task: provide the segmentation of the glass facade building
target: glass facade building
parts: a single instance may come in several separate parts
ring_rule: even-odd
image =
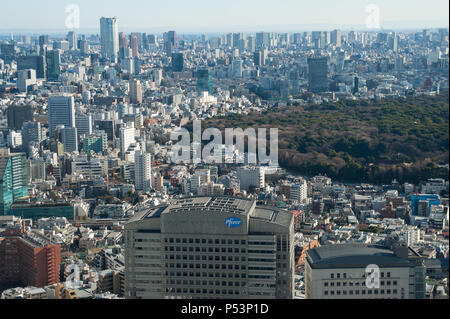
[[[206,68],[202,68],[197,70],[197,83],[198,93],[207,92],[210,94],[214,93],[213,92],[212,87],[213,85],[212,74],[210,70]]]
[[[25,153],[16,153],[10,154],[8,149],[1,149],[0,152],[0,215],[6,215],[11,204],[16,200],[28,196],[28,172]]]

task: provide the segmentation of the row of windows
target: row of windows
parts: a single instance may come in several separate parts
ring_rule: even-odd
[[[174,264],[170,263],[172,264],[166,264],[166,268],[173,268],[194,269],[212,269],[233,270],[238,270],[240,269],[245,270],[247,266],[243,265],[242,266],[229,264],[230,265],[220,264],[214,264],[216,265],[211,264],[205,265],[207,264],[188,264]]]
[[[159,243],[161,242],[160,239],[135,239],[135,242],[148,242],[155,243]]]
[[[332,287],[336,286],[339,287],[342,285],[343,287],[350,286],[348,287],[357,286],[364,286],[366,282],[324,282],[324,286],[327,287],[329,286]],[[393,286],[397,285],[397,281],[395,280],[393,281],[380,281],[380,285],[383,286],[388,285],[386,286],[395,285]]]
[[[246,249],[244,248],[238,249],[240,248],[223,248],[225,247],[220,248],[216,247],[217,248],[207,247],[178,247],[170,246],[163,249],[166,251],[189,252],[199,252],[220,253],[246,253]]]
[[[189,238],[190,239],[184,238],[166,238],[164,243],[171,243],[194,244],[213,244],[220,245],[220,244],[224,245],[228,244],[229,245],[246,245],[246,240],[233,240],[227,239],[229,240],[221,239],[223,240],[215,239],[216,240],[210,239],[201,239],[195,238],[197,239]]]
[[[195,255],[196,256],[192,255],[187,256],[185,255],[181,256],[177,255],[166,255],[165,258],[167,260],[188,260],[192,261],[194,260],[201,261],[199,260],[206,261],[228,261],[232,262],[233,261],[238,262],[240,261],[244,262],[246,261],[246,257],[242,256],[243,257],[235,256],[236,257],[230,256],[220,256],[208,255],[210,256],[202,255],[203,256]]]
[[[331,273],[330,276],[331,279],[336,279],[334,278],[340,279],[341,277],[341,273],[336,273],[338,274]],[[385,278],[385,274],[386,276],[386,278],[391,278],[391,274],[392,273],[388,272],[386,274],[383,272],[381,272],[380,275],[381,278]],[[346,279],[347,277],[347,273],[342,273],[342,278]],[[365,278],[365,274],[364,275],[363,273],[362,278]]]
[[[242,278],[246,279],[246,275],[245,273],[243,274],[234,272],[226,274],[226,273],[209,272],[207,273],[202,273],[202,277],[205,278],[233,278],[237,279]],[[168,280],[168,282],[170,281],[174,281],[178,284],[184,283],[187,280]],[[196,277],[199,277],[200,273],[196,273]]]
[[[236,281],[235,282],[231,281],[203,281],[183,280],[184,281],[178,280],[168,280],[167,283],[169,285],[175,285],[204,286],[227,286],[234,287],[232,286],[239,287],[244,287],[246,286],[246,282],[242,282]]]
[[[324,295],[361,295],[359,294],[366,295],[366,294],[370,295],[374,294],[375,295],[382,294],[380,295],[389,294],[397,294],[398,291],[396,289],[392,290],[388,289],[389,290],[385,290],[381,289],[382,290],[367,290],[367,293],[366,290],[351,290],[347,291],[347,290],[328,291],[324,291]]]
[[[201,274],[200,272],[178,272],[166,271],[165,276],[166,274],[166,277],[172,276],[170,277],[206,277],[206,273]],[[208,277],[213,277],[214,274],[212,273],[208,273]],[[241,278],[246,278],[246,274],[241,274]]]
[[[208,290],[209,289],[190,289],[184,288],[182,289],[180,288],[175,289],[173,291],[169,289],[166,289],[166,293],[181,293],[188,294],[186,293],[193,294],[205,294],[214,295],[212,294],[221,295],[240,295],[240,292],[237,290],[221,290],[215,289],[217,290],[212,289]]]

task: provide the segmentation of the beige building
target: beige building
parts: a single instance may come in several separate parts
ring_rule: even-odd
[[[216,298],[270,298],[291,299],[294,295],[294,277],[293,214],[271,208],[255,206],[257,201],[225,197],[196,197],[178,200],[169,205],[145,210],[138,213],[125,225],[125,284],[126,298],[136,299],[157,298],[193,298],[197,299]]]
[[[423,299],[425,295],[425,269],[421,257],[413,250],[405,245],[399,245],[392,249],[383,246],[354,243],[327,245],[308,250],[305,267],[305,279],[306,291],[305,298],[310,299]],[[374,274],[367,273],[365,268],[375,264],[378,268],[377,282],[370,280]]]

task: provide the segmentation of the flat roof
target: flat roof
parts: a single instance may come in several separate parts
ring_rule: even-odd
[[[411,264],[408,259],[402,258],[395,255],[393,251],[383,246],[357,243],[348,243],[346,244],[325,245],[323,246],[314,248],[307,251],[307,258],[312,268],[363,268],[371,264],[375,264],[381,267],[407,267]]]
[[[129,223],[145,219],[160,218],[162,214],[177,213],[184,213],[203,211],[206,213],[216,212],[223,213],[240,214],[245,216],[250,215],[250,219],[258,219],[288,227],[293,217],[292,213],[281,211],[277,208],[269,207],[256,207],[256,201],[252,199],[248,199],[224,196],[216,197],[193,197],[176,200],[170,204],[142,210],[136,213],[128,222]]]

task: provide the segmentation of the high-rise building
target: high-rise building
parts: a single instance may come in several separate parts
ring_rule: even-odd
[[[70,31],[67,36],[67,40],[69,43],[69,49],[72,50],[78,50],[78,42],[76,33],[72,31]]]
[[[135,190],[150,191],[151,187],[151,155],[147,153],[142,153],[139,149],[135,153],[135,161],[134,165],[135,171]]]
[[[61,51],[59,50],[50,50],[52,51],[47,51],[46,57],[47,69],[47,79],[53,81],[57,81],[59,78],[61,71],[60,65],[61,61]]]
[[[114,61],[118,58],[119,48],[119,43],[118,18],[115,17],[111,18],[106,18],[102,17],[100,20],[100,25],[101,47],[101,51],[102,55],[106,58]]]
[[[64,151],[68,153],[75,152],[79,151],[78,150],[78,139],[77,128],[75,127],[64,127],[61,131],[62,138],[62,142],[64,146]]]
[[[325,46],[326,45],[325,40],[325,33],[321,31],[313,31],[311,34],[312,41],[316,49],[323,49]]]
[[[33,143],[40,144],[43,140],[44,138],[42,130],[41,123],[39,122],[25,122],[23,125],[21,133],[22,133],[22,141],[24,149],[25,150],[27,151],[31,143]]]
[[[341,30],[336,29],[338,30],[333,30],[331,33],[331,44],[335,45],[337,47],[341,47],[341,37],[342,39]]]
[[[176,48],[177,47],[176,42],[176,32],[174,31],[169,31],[165,33],[164,34],[164,48],[167,55],[170,56]]]
[[[213,82],[212,75],[211,71],[207,68],[199,68],[197,71],[197,85],[198,93],[208,92],[211,95],[213,92]]]
[[[256,38],[253,36],[249,36],[247,39],[247,43],[248,51],[252,53],[255,51],[256,47]]]
[[[232,65],[232,76],[235,78],[242,78],[243,72],[243,61],[241,60],[233,60]]]
[[[131,34],[130,37],[130,47],[132,51],[132,57],[137,57],[139,54],[138,38],[137,37],[135,34]]]
[[[184,54],[180,52],[181,53],[173,53],[172,56],[172,71],[175,72],[182,72],[184,67]]]
[[[49,36],[47,35],[42,35],[38,37],[39,50],[39,54],[45,56],[46,51],[49,43]]]
[[[74,100],[73,96],[56,96],[48,98],[48,117],[50,136],[54,136],[55,130],[58,125],[63,125],[66,127],[75,127],[75,111]]]
[[[291,185],[290,190],[290,199],[294,201],[296,201],[300,203],[304,203],[307,199],[307,184],[305,180],[301,180],[300,182],[295,184]]]
[[[7,116],[8,128],[10,129],[19,130],[21,129],[24,122],[29,121],[33,121],[33,114],[31,106],[27,105],[12,105],[8,107],[7,112]]]
[[[93,126],[92,115],[90,114],[85,114],[77,113],[75,116],[75,127],[77,128],[77,132],[80,136],[83,135],[90,135],[92,134]]]
[[[265,188],[265,170],[261,167],[241,167],[237,169],[237,176],[240,182],[240,189],[248,191],[251,187],[258,188]]]
[[[308,60],[308,69],[309,91],[315,93],[325,92],[328,91],[328,59],[325,57],[309,57]]]
[[[88,40],[79,40],[78,45],[78,47],[82,54],[89,54],[90,47],[89,42]]]
[[[305,265],[305,283],[306,289],[305,298],[310,299],[425,299],[425,270],[421,256],[405,244],[397,243],[390,248],[379,245],[352,243],[321,246],[308,250]],[[379,276],[377,280],[379,284],[374,281],[367,284],[368,275],[366,268],[370,265],[377,265]]]
[[[27,70],[22,70],[18,71],[17,87],[19,91],[19,92],[23,92],[27,93],[30,87],[31,86],[36,84],[36,70],[32,69],[25,69]]]
[[[142,103],[143,99],[142,94],[143,96],[142,90],[142,86],[140,81],[136,79],[132,79],[129,83],[130,89],[129,88],[130,102],[133,104],[138,104]]]
[[[23,70],[29,69],[33,69],[36,70],[36,76],[37,78],[46,79],[47,70],[47,66],[46,59],[44,56],[32,55],[34,56],[22,56],[18,57],[17,65],[18,71]]]
[[[16,200],[28,196],[28,167],[25,153],[10,153],[9,148],[0,148],[0,216],[4,215],[8,212],[10,205]]]
[[[270,43],[270,34],[266,32],[258,32],[260,33],[256,33],[256,47],[259,48],[265,48],[269,47]]]
[[[131,144],[135,143],[135,128],[133,127],[125,127],[120,129],[120,147],[121,157],[124,158],[127,151]]]
[[[257,299],[262,298],[292,299],[294,295],[294,226],[292,214],[267,207],[256,207],[256,200],[250,200],[227,197],[197,197],[179,200],[169,205],[157,207],[136,213],[135,217],[125,225],[125,286],[126,298],[132,299],[223,298]],[[144,256],[148,256],[152,260],[158,260],[161,262],[148,262]]]
[[[34,231],[26,232],[24,221],[22,221],[22,226],[18,229],[12,228],[5,231],[0,236],[0,286],[12,286],[10,287],[25,286],[42,287],[60,282],[60,274],[61,252],[60,245],[50,241],[48,238],[39,233]]]
[[[390,36],[389,41],[389,47],[393,52],[397,52],[398,50],[398,37],[396,33],[395,32]]]

